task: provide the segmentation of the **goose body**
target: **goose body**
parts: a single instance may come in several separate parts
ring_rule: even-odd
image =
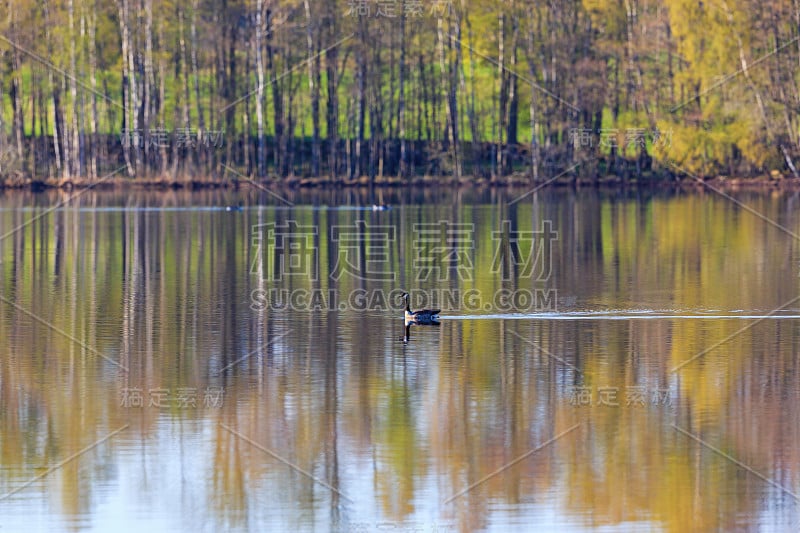
[[[413,311],[410,309],[409,296],[408,292],[402,294],[406,304],[405,315],[405,321],[412,321],[418,324],[438,324],[440,309],[424,309]]]

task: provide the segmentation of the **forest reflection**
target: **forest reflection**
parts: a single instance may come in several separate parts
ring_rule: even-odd
[[[512,191],[430,191],[386,193],[387,212],[332,208],[344,202],[372,205],[368,191],[292,191],[289,206],[264,193],[244,195],[242,213],[209,208],[237,203],[231,192],[88,193],[39,218],[0,242],[0,526],[20,524],[33,509],[48,508],[47,524],[62,528],[100,527],[111,501],[128,508],[132,519],[187,527],[374,530],[387,523],[423,531],[493,529],[530,525],[690,531],[797,528],[800,450],[799,318],[740,319],[737,315],[799,314],[796,244],[792,237],[721,198],[686,194],[557,190],[509,206]],[[730,316],[706,320],[548,320],[546,316],[506,321],[496,309],[442,311],[441,326],[404,328],[402,301],[386,296],[384,304],[356,310],[342,296],[358,292],[389,295],[404,290],[492,295],[499,290],[557,290],[558,311],[649,312]],[[474,226],[473,245],[463,247],[469,276],[456,268],[419,280],[414,227],[444,222]],[[521,276],[519,264],[495,265],[504,220],[516,231],[536,232],[549,220],[555,232],[548,279]],[[253,236],[264,228],[284,227],[290,222],[311,229],[313,276],[275,275],[276,246]],[[373,278],[334,274],[347,256],[334,228],[362,228],[361,250],[385,244],[386,258],[371,265]],[[0,234],[8,233],[62,199],[56,193],[0,195]],[[800,232],[795,199],[791,194],[743,194],[737,198],[793,232]],[[253,291],[298,290],[336,295],[343,308],[257,305]],[[375,228],[395,229],[395,239],[381,240]]]

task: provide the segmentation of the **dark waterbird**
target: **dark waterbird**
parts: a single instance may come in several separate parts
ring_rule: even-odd
[[[440,309],[424,309],[413,311],[410,308],[410,298],[409,293],[405,292],[401,295],[405,302],[406,307],[404,316],[406,321],[412,321],[417,324],[438,324]]]
[[[406,319],[404,323],[404,336],[399,339],[401,341],[405,344],[409,343],[411,336],[411,325],[434,326],[439,326],[440,322],[432,320],[425,322],[419,322],[415,320]]]

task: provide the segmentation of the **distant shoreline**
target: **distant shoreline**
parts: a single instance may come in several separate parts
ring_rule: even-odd
[[[628,189],[633,188],[718,188],[728,190],[744,189],[753,190],[800,189],[800,180],[774,172],[770,175],[743,178],[717,177],[703,179],[681,176],[647,175],[637,178],[624,178],[614,175],[598,177],[580,177],[569,176],[531,180],[529,176],[513,175],[493,180],[481,177],[464,177],[457,179],[451,176],[431,176],[410,178],[388,177],[377,177],[373,179],[366,177],[352,179],[344,178],[333,179],[329,177],[272,179],[253,180],[244,178],[186,177],[147,177],[129,178],[117,176],[103,179],[71,178],[25,178],[17,177],[0,179],[0,190],[37,190],[59,189],[64,190],[89,188],[94,189],[142,189],[146,190],[205,189],[233,189],[251,187],[258,188],[263,187],[275,190],[309,188],[333,189],[338,188],[428,188],[432,187],[449,188],[508,188],[519,189],[541,187],[587,187]]]

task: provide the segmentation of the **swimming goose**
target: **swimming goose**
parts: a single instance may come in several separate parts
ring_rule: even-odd
[[[422,321],[411,319],[405,319],[404,324],[404,336],[397,339],[401,341],[405,344],[408,344],[411,339],[411,325],[434,326],[440,326],[440,322],[435,320]]]
[[[438,324],[440,309],[424,309],[411,312],[409,300],[409,293],[405,292],[402,295],[405,301],[406,306],[405,313],[405,317],[406,321],[412,321],[418,324]]]

